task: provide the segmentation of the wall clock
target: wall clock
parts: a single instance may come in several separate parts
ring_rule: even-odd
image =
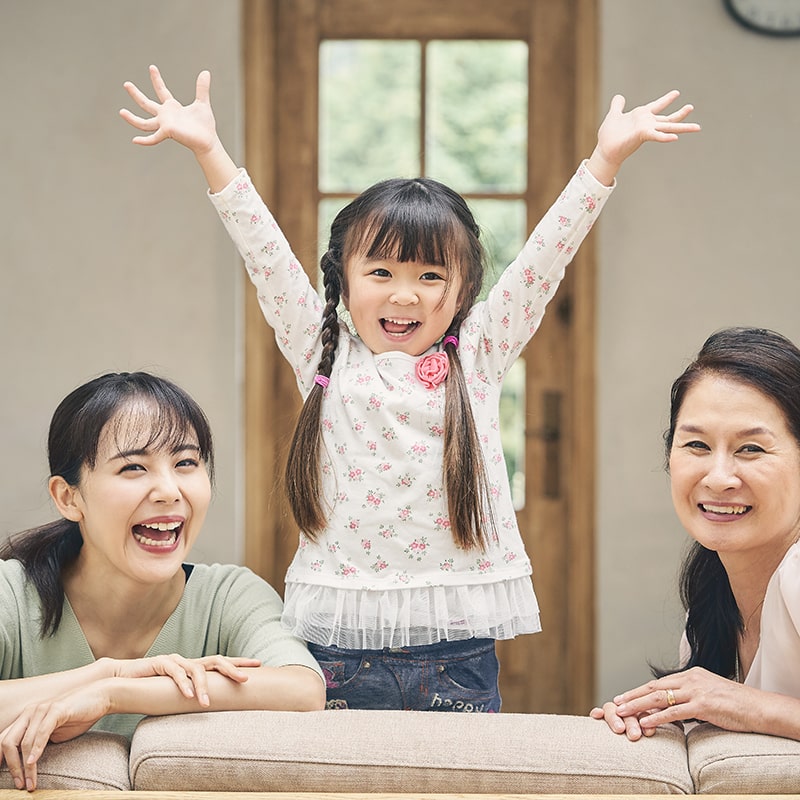
[[[747,28],[755,32],[775,36],[800,36],[800,0],[723,0],[724,7],[736,21]]]

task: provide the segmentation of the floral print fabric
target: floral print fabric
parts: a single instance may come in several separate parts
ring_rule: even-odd
[[[500,439],[499,400],[503,377],[537,329],[568,265],[613,189],[597,182],[583,164],[532,234],[518,257],[508,266],[486,298],[472,308],[459,331],[459,350],[491,485],[498,534],[483,552],[458,549],[452,539],[442,475],[444,383],[440,379],[442,367],[432,356],[447,358],[437,347],[417,358],[400,352],[374,354],[343,324],[329,385],[325,389],[322,418],[324,491],[329,525],[315,543],[301,533],[297,552],[287,574],[284,620],[299,637],[325,645],[365,648],[422,644],[471,636],[506,638],[539,629],[538,608],[530,580],[531,566],[518,529]],[[245,171],[212,200],[240,252],[266,320],[274,330],[279,348],[293,367],[303,397],[312,389],[322,347],[320,337],[323,304]]]

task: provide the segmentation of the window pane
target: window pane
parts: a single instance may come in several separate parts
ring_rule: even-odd
[[[527,237],[526,207],[524,201],[479,200],[471,199],[469,204],[481,231],[481,236],[487,256],[487,267],[481,298],[485,295],[505,268],[519,253]],[[500,428],[508,475],[515,507],[518,511],[525,506],[525,361],[521,356],[512,366],[504,381],[500,401]]]
[[[421,45],[414,41],[330,40],[320,45],[319,150],[319,187],[322,192],[357,192],[386,177],[404,176],[412,177],[420,174],[420,73]]]
[[[507,470],[515,509],[520,510],[525,506],[525,361],[523,356],[514,362],[505,379],[500,398],[500,429]]]
[[[338,198],[325,198],[318,205],[318,257],[316,273],[317,279],[317,290],[321,297],[325,298],[325,292],[322,272],[319,266],[319,261],[327,249],[330,236],[331,225],[335,217],[342,208],[350,202],[351,198]],[[349,313],[342,303],[340,302],[337,312],[341,321],[345,322],[350,327],[351,331],[355,333]]]
[[[426,158],[426,173],[464,193],[493,191],[509,193],[524,191],[527,179],[526,156],[527,132],[527,45],[520,41],[436,41],[428,46]]]
[[[487,266],[482,297],[494,283],[503,270],[514,259],[521,249],[526,239],[526,209],[525,202],[521,200],[500,200],[470,199],[469,204],[481,232],[481,239],[487,255]]]
[[[318,210],[318,248],[317,279],[318,291],[324,298],[324,289],[322,279],[322,274],[319,268],[319,261],[327,249],[330,236],[331,225],[336,215],[350,200],[343,198],[328,198],[323,200],[319,203]]]

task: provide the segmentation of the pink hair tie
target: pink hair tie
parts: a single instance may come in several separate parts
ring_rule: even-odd
[[[320,374],[316,374],[314,378],[314,383],[319,385],[323,387],[323,388],[327,388],[330,382],[330,378],[324,375]]]
[[[449,335],[444,338],[443,342],[443,346],[451,342],[456,349],[459,345],[459,341],[457,337],[452,335]]]

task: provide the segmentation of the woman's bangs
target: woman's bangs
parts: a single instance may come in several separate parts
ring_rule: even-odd
[[[199,455],[204,461],[209,453],[203,452],[202,443],[198,441],[198,435],[190,419],[171,406],[159,404],[152,399],[144,400],[140,399],[121,408],[108,424],[108,430],[115,447],[120,452],[148,451],[163,452],[176,452],[187,446],[199,448]]]

